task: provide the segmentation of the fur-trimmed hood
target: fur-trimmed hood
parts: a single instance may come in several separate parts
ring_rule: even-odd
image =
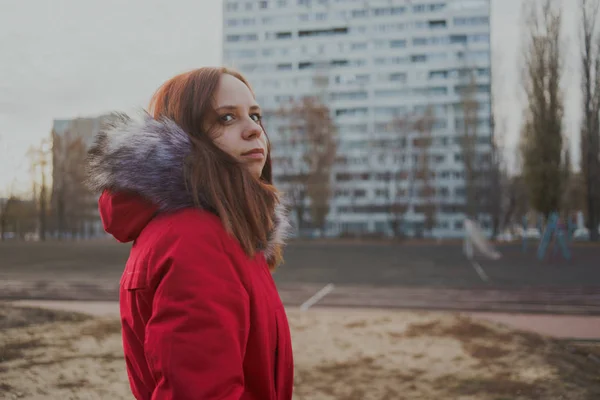
[[[175,123],[168,119],[156,120],[147,114],[137,119],[131,118],[124,114],[113,114],[104,128],[97,136],[88,153],[87,187],[98,194],[104,191],[136,193],[156,206],[160,212],[170,212],[195,206],[192,195],[187,188],[184,177],[184,161],[192,150],[192,144],[187,134]],[[281,200],[274,210],[274,228],[270,234],[264,251],[268,262],[274,255],[277,247],[283,246],[289,232],[290,226],[285,205]],[[199,193],[203,209],[212,210],[216,209],[206,201],[206,197]]]

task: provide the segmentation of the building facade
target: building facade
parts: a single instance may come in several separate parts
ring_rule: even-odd
[[[369,233],[390,234],[395,213],[401,212],[402,229],[405,234],[441,237],[459,237],[463,235],[466,195],[464,148],[461,141],[467,125],[474,136],[476,159],[485,164],[491,153],[492,126],[491,109],[490,0],[267,0],[263,1],[225,0],[223,7],[223,38],[224,64],[242,72],[252,84],[263,109],[274,110],[299,97],[318,95],[328,106],[337,127],[337,156],[332,177],[332,194],[326,229],[326,234]],[[283,174],[282,167],[287,156],[279,125],[265,121],[273,146],[275,180]],[[402,122],[413,121],[426,115],[426,129]],[[488,228],[489,220],[483,208],[478,210],[482,225]],[[470,104],[475,103],[476,114],[467,115],[465,93]],[[424,135],[428,137],[426,148],[417,144]],[[426,172],[417,166],[423,159],[427,164]],[[426,186],[432,187],[433,191],[422,190]]]

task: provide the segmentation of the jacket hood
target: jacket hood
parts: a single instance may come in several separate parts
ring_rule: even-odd
[[[188,136],[176,123],[168,119],[156,120],[146,113],[141,118],[135,119],[123,114],[114,114],[103,130],[99,132],[88,153],[87,183],[90,189],[96,193],[104,193],[99,202],[101,216],[106,231],[120,241],[130,241],[135,239],[154,215],[159,212],[173,212],[184,208],[195,207],[192,194],[187,189],[184,177],[184,164],[186,157],[192,152],[192,144]],[[274,227],[263,250],[268,261],[273,257],[277,248],[283,246],[290,230],[290,226],[285,205],[280,201],[275,208],[273,217]],[[199,192],[202,208],[208,210],[215,209],[206,201],[206,197]]]

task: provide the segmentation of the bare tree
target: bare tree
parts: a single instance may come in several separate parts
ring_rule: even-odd
[[[519,176],[507,177],[505,186],[506,200],[505,211],[503,214],[501,226],[505,228],[515,223],[520,224],[522,217],[526,215],[529,209],[529,204],[528,191],[526,185],[522,176],[518,175]]]
[[[600,30],[596,26],[599,14],[600,0],[580,0],[582,52],[581,56],[583,107],[581,134],[581,165],[585,181],[586,195],[586,205],[588,221],[588,228],[590,232],[590,240],[595,241],[599,240],[598,226],[600,222],[600,190],[597,185],[600,180],[600,53]]]
[[[84,184],[85,178],[86,147],[81,137],[74,137],[53,135],[53,183],[52,204],[56,219],[59,236],[63,237],[68,233],[71,237],[84,234],[85,221],[93,217],[87,213],[93,208],[91,204],[95,199],[89,192]]]
[[[476,220],[479,212],[477,195],[478,195],[477,185],[479,172],[476,156],[477,158],[478,122],[478,117],[479,103],[476,98],[477,92],[477,82],[473,68],[467,68],[462,71],[467,73],[468,82],[461,87],[460,95],[461,99],[459,107],[462,112],[462,119],[458,125],[462,132],[459,138],[459,142],[461,150],[461,155],[464,166],[465,198],[465,212],[466,216]]]
[[[4,241],[7,235],[6,231],[8,222],[10,217],[10,214],[14,205],[18,200],[14,195],[10,194],[5,198],[0,198],[0,240]]]
[[[287,204],[293,212],[296,218],[297,228],[299,233],[303,232],[304,226],[304,216],[306,209],[306,186],[307,174],[303,172],[301,163],[302,158],[297,155],[302,153],[301,133],[298,132],[298,127],[291,124],[290,117],[290,111],[284,108],[274,112],[265,112],[265,117],[275,125],[283,119],[284,123],[283,126],[279,127],[275,145],[277,157],[272,160],[276,163],[278,174],[275,176],[278,180],[285,194]]]
[[[436,216],[437,208],[435,203],[436,189],[435,191],[434,173],[431,167],[431,161],[432,131],[435,118],[432,106],[428,105],[423,115],[417,116],[414,122],[414,129],[419,135],[414,141],[414,146],[416,150],[416,173],[415,175],[419,182],[419,188],[418,192],[421,198],[420,205],[417,206],[417,210],[424,215],[424,223],[423,228],[431,237],[436,221]]]
[[[533,208],[547,217],[552,212],[559,210],[561,197],[561,168],[563,144],[563,96],[561,88],[561,82],[563,70],[562,59],[562,49],[560,37],[562,20],[560,10],[555,0],[544,0],[540,8],[533,2],[525,3],[525,12],[527,16],[527,33],[524,50],[523,80],[525,92],[527,96],[527,105],[521,135],[521,150],[523,157],[523,175],[529,191],[529,197]]]
[[[494,131],[490,143],[491,147],[489,167],[485,170],[488,172],[483,186],[487,189],[487,210],[491,218],[492,228],[492,237],[496,237],[500,231],[504,226],[501,225],[503,213],[505,212],[504,206],[505,194],[505,186],[507,174],[503,153],[504,150],[502,141],[503,131],[503,124],[493,124]]]
[[[421,115],[415,115],[395,116],[389,125],[391,127],[392,135],[389,140],[382,142],[385,150],[396,158],[394,163],[388,163],[390,170],[386,175],[386,181],[392,183],[388,192],[388,202],[387,207],[393,232],[396,237],[402,234],[401,230],[403,222],[407,219],[407,213],[413,211],[424,215],[423,226],[412,233],[420,237],[425,231],[431,235],[436,223],[437,203],[436,205],[435,174],[431,167],[432,154],[430,150],[432,145],[432,132],[435,119],[433,107],[429,105]],[[395,167],[398,161],[408,162],[408,169]],[[402,183],[406,183],[408,188],[404,189]],[[416,201],[415,197],[417,193],[420,200]]]
[[[393,236],[398,238],[404,236],[403,227],[404,215],[408,210],[407,196],[414,190],[414,174],[408,172],[405,167],[406,161],[410,161],[412,155],[408,145],[410,138],[409,134],[412,128],[410,117],[396,115],[388,126],[391,130],[391,136],[389,141],[384,142],[384,147],[390,154],[391,162],[388,163],[390,170],[386,172],[384,176],[385,180],[388,184],[388,210],[390,221],[390,226]],[[404,182],[408,182],[408,190],[404,189],[402,185]]]
[[[309,200],[312,225],[322,231],[325,229],[326,220],[329,210],[332,193],[331,180],[332,169],[335,160],[337,147],[336,140],[337,129],[331,117],[329,108],[314,96],[306,96],[299,101],[293,102],[289,108],[281,110],[279,114],[287,123],[287,128],[296,134],[298,144],[301,148],[301,160],[303,165],[298,167],[299,173],[295,174],[292,187],[297,192],[292,195],[296,197],[300,221],[304,210],[304,195]]]
[[[47,143],[45,139],[39,145],[30,147],[28,154],[31,163],[30,170],[32,177],[33,184],[32,197],[38,211],[38,232],[40,240],[43,241],[46,239],[46,233],[48,229],[48,197],[47,176],[46,171],[49,164],[49,158],[51,155],[47,148]]]

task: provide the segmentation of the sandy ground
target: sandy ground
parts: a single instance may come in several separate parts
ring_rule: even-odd
[[[536,335],[516,332],[500,325],[472,320],[459,315],[417,312],[316,309],[303,312],[295,309],[288,311],[295,349],[296,373],[295,399],[327,400],[332,399],[366,400],[375,399],[395,400],[400,399],[504,400],[533,399],[556,400],[585,400],[600,399],[600,349],[592,345],[569,345]],[[122,354],[119,320],[113,316],[96,317],[70,312],[13,306],[0,302],[0,399],[131,399]]]

